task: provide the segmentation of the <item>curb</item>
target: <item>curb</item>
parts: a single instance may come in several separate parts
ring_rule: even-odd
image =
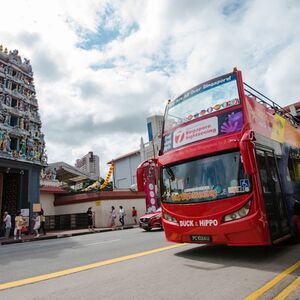
[[[112,231],[116,231],[121,230],[121,228],[117,228],[113,230],[112,228],[109,228],[105,229],[85,232],[69,233],[63,233],[61,234],[59,233],[55,235],[49,236],[45,236],[37,238],[32,238],[25,240],[13,240],[0,242],[0,245],[6,245],[24,243],[30,242],[41,241],[51,239],[66,238],[76,236],[91,234],[102,233]],[[122,229],[124,230],[136,228],[138,227],[132,226],[126,226]]]

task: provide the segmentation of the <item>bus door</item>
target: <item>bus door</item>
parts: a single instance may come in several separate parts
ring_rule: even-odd
[[[286,207],[284,201],[281,190],[281,186],[279,178],[277,164],[273,149],[260,148],[256,148],[256,156],[259,170],[263,193],[270,233],[272,241],[273,241],[289,233],[289,229],[287,215]]]

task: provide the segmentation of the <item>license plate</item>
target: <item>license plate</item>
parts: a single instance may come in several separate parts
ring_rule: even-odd
[[[191,235],[190,237],[192,242],[210,242],[212,241],[212,237],[209,235]]]

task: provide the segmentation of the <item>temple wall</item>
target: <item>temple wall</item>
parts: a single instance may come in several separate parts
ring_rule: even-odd
[[[79,213],[85,213],[90,206],[95,213],[95,227],[108,227],[110,223],[110,216],[111,206],[114,206],[118,215],[119,210],[119,206],[122,205],[125,210],[126,215],[125,218],[125,224],[135,224],[131,216],[131,212],[133,205],[138,210],[138,218],[145,213],[146,209],[145,202],[145,198],[139,199],[125,199],[103,200],[93,200],[89,202],[79,203],[57,206],[54,209],[56,215],[68,214]],[[45,215],[49,215],[47,211],[46,211]],[[117,219],[117,225],[119,225],[118,218]]]
[[[44,188],[44,190],[40,194],[40,202],[44,210],[46,218],[53,221],[58,220],[52,216],[61,216],[70,215],[72,218],[79,214],[85,214],[90,206],[95,213],[95,226],[99,228],[108,227],[111,223],[110,218],[111,206],[114,206],[118,217],[119,215],[119,206],[122,205],[125,210],[126,215],[125,218],[125,225],[130,225],[135,223],[131,215],[133,205],[138,210],[138,217],[142,216],[146,211],[145,194],[141,192],[136,192],[128,190],[102,191],[76,194],[69,194],[63,193],[58,189],[54,192],[50,192],[51,188]],[[62,230],[55,226],[51,229]],[[120,225],[117,216],[117,225]]]
[[[55,195],[50,193],[41,193],[40,198],[41,207],[43,208],[45,215],[55,215],[55,209],[54,205]]]

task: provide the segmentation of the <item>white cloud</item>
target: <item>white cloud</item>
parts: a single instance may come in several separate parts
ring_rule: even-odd
[[[91,150],[100,155],[102,174],[107,170],[106,162],[129,151],[138,149],[141,135],[146,138],[146,116],[155,113],[162,112],[168,98],[177,96],[187,89],[214,76],[231,71],[235,65],[242,70],[246,81],[283,105],[300,97],[300,73],[299,68],[300,38],[298,22],[300,15],[300,2],[295,0],[217,1],[175,0],[149,1],[57,0],[48,1],[28,0],[16,0],[12,2],[7,1],[1,5],[0,33],[1,42],[10,49],[18,49],[21,56],[31,59],[35,76],[35,82],[50,161],[62,160],[73,164],[77,158]]]

